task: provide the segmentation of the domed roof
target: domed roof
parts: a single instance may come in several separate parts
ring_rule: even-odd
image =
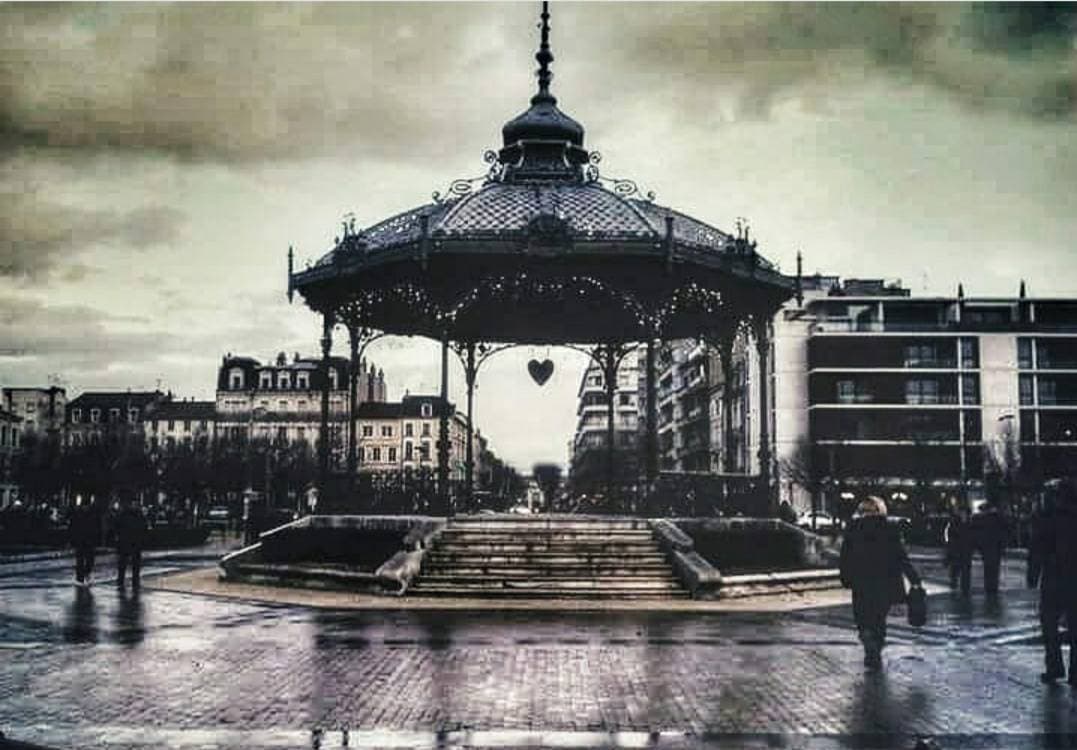
[[[503,148],[485,154],[490,170],[484,177],[453,181],[446,195],[361,229],[346,223],[343,235],[313,267],[293,274],[289,254],[289,295],[298,290],[314,310],[338,310],[355,324],[406,335],[451,336],[455,339],[523,342],[641,340],[658,330],[670,337],[693,335],[707,327],[732,325],[735,316],[773,310],[793,293],[793,283],[757,253],[746,232],[733,235],[653,201],[653,194],[642,194],[632,181],[605,178],[596,168],[601,156],[584,148],[584,127],[558,109],[549,88],[548,14],[544,3],[537,90],[527,111],[503,125]]]
[[[704,222],[648,200],[622,195],[596,181],[582,184],[489,182],[477,190],[448,200],[426,204],[395,215],[364,230],[347,235],[335,249],[320,259],[317,265],[333,263],[337,251],[358,253],[373,261],[393,248],[411,246],[422,239],[424,220],[428,237],[433,240],[490,240],[526,237],[534,231],[534,223],[540,217],[550,217],[562,223],[564,241],[577,247],[592,242],[645,240],[652,243],[665,238],[667,218],[671,222],[672,238],[679,245],[713,253],[742,253],[743,249],[736,238]]]

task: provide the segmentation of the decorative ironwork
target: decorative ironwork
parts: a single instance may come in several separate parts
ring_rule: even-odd
[[[590,151],[589,162],[584,171],[585,182],[589,184],[597,184],[609,189],[616,194],[624,198],[636,197],[652,203],[655,199],[657,194],[653,191],[643,192],[635,181],[625,178],[612,178],[602,175],[597,165],[602,161],[602,154],[597,151]]]

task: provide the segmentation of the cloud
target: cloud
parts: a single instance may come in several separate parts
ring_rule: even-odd
[[[131,247],[144,248],[165,243],[176,237],[181,219],[181,213],[169,207],[150,205],[123,211],[116,209],[93,210],[62,204],[45,197],[43,191],[28,192],[0,192],[0,277],[40,281],[59,271],[65,280],[76,280],[88,274],[90,267],[74,261],[88,245],[113,242]]]
[[[481,48],[470,43],[489,26],[492,18],[476,6],[367,4],[239,4],[204,6],[181,4],[101,5],[63,7],[7,6],[0,8],[4,28],[0,61],[0,145],[92,149],[151,149],[184,157],[227,161],[331,154],[350,149],[392,155],[430,148],[430,135],[451,130],[460,120],[458,100],[477,96],[466,68]]]
[[[837,95],[866,76],[883,76],[899,83],[914,83],[931,87],[968,105],[1039,118],[1072,118],[1077,110],[1077,55],[1073,54],[1077,30],[1077,5],[1017,3],[962,4],[944,3],[695,3],[675,4],[588,7],[585,15],[591,20],[618,12],[612,23],[586,25],[600,35],[597,45],[607,51],[601,63],[621,73],[626,89],[662,95],[681,108],[714,107],[717,100],[732,104],[741,117],[765,117],[782,98]]]

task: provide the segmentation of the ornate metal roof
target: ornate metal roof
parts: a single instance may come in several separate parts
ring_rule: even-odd
[[[357,231],[352,222],[313,268],[289,275],[289,291],[298,290],[315,309],[326,310],[348,304],[361,307],[370,324],[423,333],[462,316],[447,312],[473,302],[476,294],[499,295],[507,284],[513,288],[520,317],[525,297],[537,307],[499,333],[521,339],[528,337],[538,309],[562,304],[553,297],[542,303],[540,297],[589,284],[613,297],[637,300],[643,311],[609,313],[601,326],[593,315],[577,310],[574,320],[566,309],[543,323],[552,338],[587,319],[595,336],[636,335],[644,320],[672,320],[670,310],[683,310],[686,293],[710,299],[697,309],[711,309],[718,299],[744,299],[748,305],[775,306],[792,294],[793,282],[760,256],[740,225],[735,236],[655,201],[653,193],[643,194],[633,181],[607,178],[598,171],[601,155],[584,147],[584,127],[558,109],[550,90],[549,16],[544,6],[537,91],[528,110],[504,125],[502,148],[484,154],[489,170],[483,177],[454,180],[444,195],[435,191],[431,201]],[[476,337],[484,319],[480,315],[471,320],[468,335]],[[699,321],[684,319],[669,330],[686,331]],[[393,307],[407,288],[411,306]]]

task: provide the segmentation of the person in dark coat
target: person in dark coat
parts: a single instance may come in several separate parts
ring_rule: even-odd
[[[114,521],[118,559],[118,585],[122,587],[125,581],[126,571],[130,567],[133,588],[138,589],[140,584],[141,557],[147,531],[147,523],[141,507],[128,500],[123,500]]]
[[[80,496],[76,496],[75,503],[69,523],[69,533],[70,541],[75,551],[76,563],[76,584],[82,586],[88,586],[94,565],[96,548],[101,542],[101,522],[93,501],[87,502]]]
[[[1067,621],[1067,639],[1069,647],[1069,684],[1077,688],[1077,578],[1074,574],[1077,564],[1077,490],[1071,480],[1047,490],[1044,506],[1032,521],[1027,572],[1027,584],[1032,588],[1040,586],[1039,612],[1042,638],[1045,651],[1045,672],[1041,674],[1041,681],[1048,683],[1066,676],[1062,653],[1062,643],[1059,631],[1060,620],[1064,615]]]
[[[892,605],[905,601],[906,595],[904,578],[908,578],[913,585],[919,585],[920,577],[909,561],[899,530],[887,523],[885,503],[881,499],[873,497],[862,502],[843,540],[840,556],[840,575],[843,586],[851,588],[854,617],[865,652],[864,664],[870,669],[882,668],[881,652],[885,646],[887,615]]]
[[[983,505],[980,512],[972,516],[970,523],[971,536],[976,550],[980,553],[984,571],[984,589],[987,594],[993,596],[999,593],[1000,566],[1008,537],[1008,526],[995,503],[988,502]]]
[[[952,512],[944,534],[951,589],[956,589],[959,583],[962,594],[966,595],[970,594],[971,580],[971,566],[973,550],[973,545],[969,523],[969,512],[967,506],[959,505]]]

